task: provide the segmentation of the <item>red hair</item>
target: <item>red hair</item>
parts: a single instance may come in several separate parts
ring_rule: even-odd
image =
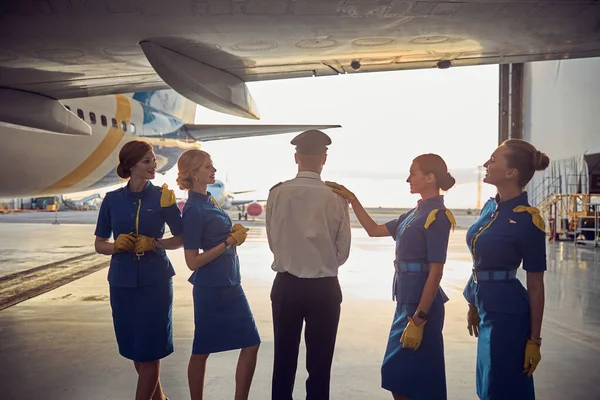
[[[117,172],[118,176],[124,179],[128,179],[131,175],[131,168],[141,160],[149,152],[153,150],[153,148],[149,143],[135,140],[127,143],[123,146],[119,153],[119,164],[117,167]]]

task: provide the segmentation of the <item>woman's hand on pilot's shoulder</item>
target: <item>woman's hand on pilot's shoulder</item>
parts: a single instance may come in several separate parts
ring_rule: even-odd
[[[333,192],[339,195],[345,199],[350,203],[351,203],[356,200],[356,197],[353,192],[352,192],[342,185],[339,184],[334,182],[329,181],[325,181],[325,184],[330,187],[331,187]]]

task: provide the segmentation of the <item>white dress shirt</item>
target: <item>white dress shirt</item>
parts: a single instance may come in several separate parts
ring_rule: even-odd
[[[321,179],[318,173],[304,171],[298,173],[296,178],[277,185],[270,191],[266,207],[266,226],[269,245],[274,257],[272,269],[278,272],[287,272],[299,278],[316,278],[337,276],[339,266],[345,263],[349,255],[351,239],[349,208],[346,200],[334,193]]]

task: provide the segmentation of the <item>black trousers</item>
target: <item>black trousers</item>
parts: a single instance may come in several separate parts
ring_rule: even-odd
[[[287,273],[278,273],[274,281],[271,293],[274,333],[274,364],[272,384],[272,400],[293,400],[292,394],[294,386],[302,328],[305,320],[306,367],[309,375],[306,384],[307,400],[328,400],[330,396],[330,375],[339,321],[342,298],[341,289],[337,277],[310,279],[303,279]]]

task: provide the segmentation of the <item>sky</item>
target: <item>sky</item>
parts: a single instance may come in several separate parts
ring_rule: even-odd
[[[260,122],[226,115],[198,106],[195,123],[248,124],[252,123],[313,124],[339,124],[343,127],[325,131],[332,139],[322,177],[343,184],[355,193],[364,205],[370,207],[413,207],[419,195],[411,195],[406,180],[412,159],[423,153],[436,153],[443,157],[458,184],[445,194],[446,205],[451,208],[475,208],[477,204],[478,166],[482,165],[497,146],[498,128],[498,65],[486,66],[358,74],[247,83],[261,114]],[[210,153],[217,170],[217,178],[226,181],[227,189],[233,191],[256,190],[252,193],[237,195],[241,199],[263,200],[267,198],[269,188],[279,182],[293,178],[297,172],[291,140],[296,134],[214,141],[202,144],[202,148]],[[155,184],[167,183],[175,189],[176,167],[165,175],[155,178]],[[481,183],[482,203],[494,193],[494,187]]]

